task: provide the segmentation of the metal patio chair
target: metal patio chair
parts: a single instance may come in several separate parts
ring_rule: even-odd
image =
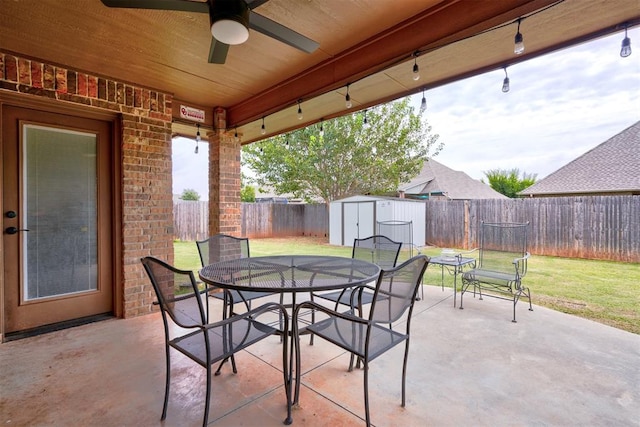
[[[364,318],[353,308],[346,312],[341,313],[311,301],[304,302],[296,308],[293,319],[294,337],[293,346],[297,345],[296,358],[296,372],[300,372],[299,316],[302,309],[311,309],[325,314],[327,318],[308,325],[304,329],[338,346],[351,353],[350,372],[353,367],[354,357],[362,358],[364,365],[364,400],[367,426],[371,425],[368,392],[368,377],[369,363],[398,344],[405,343],[402,377],[402,406],[405,407],[406,373],[409,345],[411,317],[418,289],[429,260],[426,255],[417,255],[395,268],[381,271],[380,276],[374,286],[366,285],[360,287],[371,289],[374,293],[368,318]],[[294,404],[298,402],[300,381],[296,381]],[[393,323],[400,319],[407,312],[406,324],[398,323],[394,327]]]
[[[358,238],[354,239],[352,251],[352,258],[367,261],[375,264],[384,269],[391,269],[395,267],[402,246],[402,242],[396,242],[385,236],[381,235],[374,235],[366,238]],[[356,304],[361,312],[363,306],[371,303],[373,299],[373,293],[360,288],[358,293],[353,294],[354,288],[348,288],[341,290],[322,293],[311,293],[310,298],[313,302],[315,297],[334,302],[336,311],[340,305],[351,307]],[[315,312],[311,311],[311,321],[315,322]],[[313,345],[313,334],[310,335],[310,344]]]
[[[250,258],[249,242],[249,238],[241,238],[223,234],[216,234],[204,240],[196,242],[202,266],[205,266],[215,262],[241,258]],[[225,290],[221,292],[211,292],[210,296],[223,301],[224,317],[233,313],[234,304],[243,302],[247,310],[251,310],[251,302],[252,300],[272,295],[272,293],[247,291],[240,292],[235,290]]]
[[[525,296],[529,301],[529,310],[533,312],[529,287],[522,285],[522,279],[527,273],[527,262],[531,255],[527,251],[527,239],[528,223],[491,223],[481,222],[481,228],[479,250],[479,256],[477,267],[463,273],[460,300],[460,309],[463,309],[463,302],[464,294],[472,287],[474,297],[478,292],[480,301],[485,296],[511,300],[513,304],[513,317],[512,322],[516,323],[516,305],[520,298]]]
[[[201,291],[192,271],[178,269],[154,257],[144,257],[141,261],[155,291],[162,315],[165,335],[166,369],[165,395],[161,420],[166,418],[171,376],[170,348],[173,348],[206,369],[206,395],[203,426],[207,425],[211,393],[211,368],[213,364],[228,358],[232,359],[234,373],[237,373],[233,359],[234,354],[263,339],[281,331],[257,320],[263,314],[277,309],[284,314],[285,329],[289,325],[283,306],[276,303],[268,303],[247,312],[235,315],[220,321],[209,323],[209,313],[206,288]],[[287,334],[280,334],[283,339],[283,372],[287,406],[290,399],[290,389],[287,385]]]
[[[395,267],[402,246],[402,242],[396,242],[385,236],[379,235],[376,235],[365,238],[358,238],[354,239],[352,251],[352,258],[367,261],[375,264],[379,266],[383,269],[390,269]],[[323,293],[312,293],[311,300],[315,297],[324,299],[336,303],[336,310],[339,304],[351,306],[352,302],[352,297],[351,292],[354,288],[349,288],[342,290]],[[362,292],[360,304],[370,304],[374,295],[369,292]]]

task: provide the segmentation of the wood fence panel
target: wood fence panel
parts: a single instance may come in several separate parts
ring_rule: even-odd
[[[198,201],[180,201],[174,203],[173,209],[174,223],[174,239],[185,241],[189,241],[202,240],[208,236],[208,202]]]
[[[273,213],[271,207],[274,204],[266,203],[242,203],[242,236],[250,238],[256,238],[273,237],[272,231],[273,217]]]

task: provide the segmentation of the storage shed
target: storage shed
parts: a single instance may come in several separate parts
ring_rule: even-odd
[[[378,224],[393,222],[399,225],[404,222],[412,232],[408,235],[403,232],[390,235],[388,226],[384,234],[393,239],[408,245],[425,246],[425,235],[426,211],[425,202],[415,200],[373,196],[362,196],[358,195],[330,202],[329,221],[329,240],[332,245],[352,246],[354,238],[364,238],[378,233]]]

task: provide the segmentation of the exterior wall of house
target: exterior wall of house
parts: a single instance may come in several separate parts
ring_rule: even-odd
[[[143,256],[152,255],[173,263],[172,163],[171,150],[172,95],[155,91],[142,87],[37,61],[0,51],[0,91],[28,94],[34,97],[51,99],[66,105],[73,104],[89,110],[110,111],[121,118],[121,171],[120,182],[121,194],[114,194],[118,203],[122,226],[121,235],[114,240],[121,246],[114,251],[122,270],[116,277],[122,277],[121,294],[114,297],[118,305],[114,311],[126,318],[151,312],[154,298],[152,289],[139,260]]]

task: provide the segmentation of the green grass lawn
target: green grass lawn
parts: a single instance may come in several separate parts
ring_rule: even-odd
[[[531,290],[533,303],[602,323],[640,335],[640,264],[540,256],[532,256],[524,282]],[[301,237],[282,238],[250,239],[251,256],[287,254],[318,254],[351,257],[351,248],[329,245],[324,239]],[[175,265],[180,268],[198,270],[200,263],[195,242],[174,242]],[[441,275],[440,268],[431,267],[426,270],[424,283],[440,285]],[[424,248],[420,252],[433,256],[440,254],[440,248]],[[445,285],[453,287],[453,278],[445,274]],[[407,260],[409,253],[405,250],[400,256],[399,261]]]

